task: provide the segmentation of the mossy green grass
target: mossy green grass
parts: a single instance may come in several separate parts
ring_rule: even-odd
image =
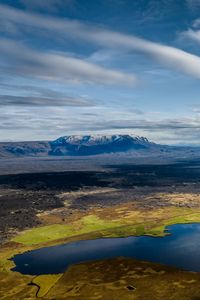
[[[44,297],[48,292],[56,283],[61,277],[64,274],[54,274],[52,275],[41,275],[36,277],[32,280],[32,284],[37,286],[38,287],[38,291],[36,295],[39,298]]]
[[[124,237],[133,235],[137,236],[141,235],[162,236],[166,235],[166,226],[174,224],[189,223],[200,222],[200,212],[189,208],[183,210],[175,208],[168,209],[168,213],[166,214],[164,209],[158,211],[159,218],[152,220],[151,211],[146,218],[137,217],[131,218],[132,217],[124,218],[121,216],[116,219],[112,220],[103,219],[96,215],[91,215],[85,216],[69,225],[65,224],[56,224],[40,227],[25,231],[13,238],[13,241],[26,245],[35,245],[72,237],[77,237],[78,240],[81,235],[97,233],[97,237]]]

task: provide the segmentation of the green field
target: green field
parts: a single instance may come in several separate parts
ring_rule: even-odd
[[[92,234],[96,233],[96,237],[119,237],[135,235],[143,235],[164,236],[166,226],[174,224],[200,222],[200,213],[189,208],[187,209],[179,209],[173,207],[169,209],[167,215],[165,209],[157,211],[158,218],[152,221],[151,211],[148,216],[143,221],[141,216],[132,219],[130,215],[126,217],[121,216],[113,220],[102,219],[96,215],[85,216],[69,225],[63,224],[56,224],[40,227],[25,231],[13,238],[13,241],[27,245],[35,245],[72,237],[78,237],[85,234]]]

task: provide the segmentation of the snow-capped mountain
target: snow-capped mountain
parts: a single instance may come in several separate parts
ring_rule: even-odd
[[[50,143],[53,144],[61,144],[59,145],[66,144],[86,144],[84,145],[93,144],[107,144],[113,142],[121,142],[127,140],[131,140],[135,142],[142,143],[149,143],[148,139],[143,137],[126,135],[83,135],[85,136],[77,135],[72,135],[68,136],[64,136],[59,138],[52,142]]]
[[[93,155],[107,153],[111,153],[142,149],[144,150],[149,148],[154,143],[150,143],[146,138],[142,137],[126,135],[89,135],[81,136],[72,135],[66,136],[61,137],[50,143],[51,150],[49,151],[49,155]]]
[[[194,155],[199,156],[200,151],[200,147],[194,147],[184,146],[186,147],[161,145],[150,142],[147,138],[143,137],[119,134],[120,135],[75,135],[63,136],[53,141],[12,142],[4,142],[0,143],[0,158],[18,157],[37,156],[85,156],[103,154],[107,154],[114,155],[115,153],[119,156],[144,157],[194,157]]]

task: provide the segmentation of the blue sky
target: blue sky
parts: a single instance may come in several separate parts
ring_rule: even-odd
[[[11,1],[0,1],[0,140],[50,140],[62,135],[95,133],[99,134],[124,133],[144,136],[156,142],[168,144],[200,144],[200,0],[59,0],[21,0]]]

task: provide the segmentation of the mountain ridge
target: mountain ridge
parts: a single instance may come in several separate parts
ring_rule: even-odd
[[[51,151],[48,153],[51,155],[74,155],[72,156],[81,155],[95,155],[105,153],[120,152],[124,152],[129,150],[133,150],[144,149],[148,148],[151,143],[146,138],[137,136],[125,135],[120,134],[118,135],[87,135],[79,136],[77,135],[63,136],[51,142],[50,141]]]
[[[62,136],[52,141],[41,141],[19,142],[0,142],[0,158],[15,157],[38,156],[84,156],[108,154],[111,155],[117,153],[128,153],[133,156],[138,155],[151,155],[172,153],[181,150],[183,154],[185,150],[192,151],[193,147],[186,147],[162,145],[150,141],[145,137],[124,134],[106,135],[97,134],[95,135],[68,135]],[[194,150],[198,152],[198,149]]]
[[[121,134],[116,135],[102,135],[99,134],[95,135],[68,135],[62,136],[52,141],[48,141],[12,142],[8,142],[0,143],[0,156],[42,156],[46,155],[53,156],[63,156],[67,155],[72,156],[78,156],[95,155],[107,153],[125,152],[129,151],[144,150],[156,145],[148,140],[147,138],[138,136]]]

